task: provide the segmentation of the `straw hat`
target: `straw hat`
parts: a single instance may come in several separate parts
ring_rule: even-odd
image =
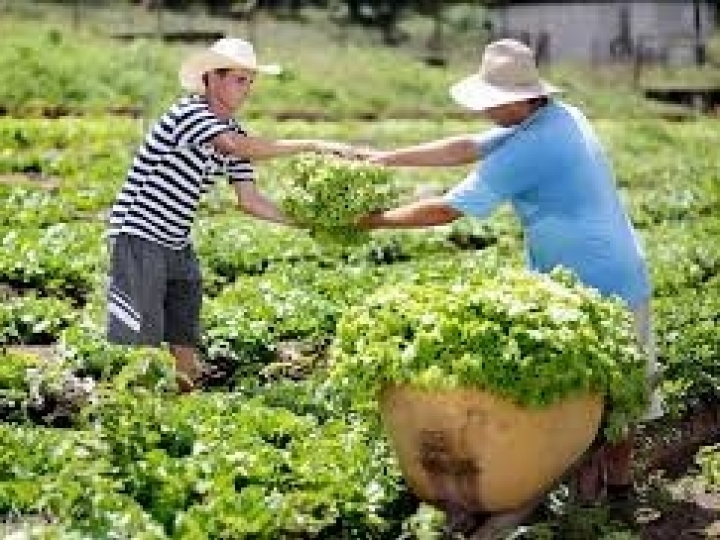
[[[541,80],[534,58],[533,52],[521,42],[509,39],[504,39],[489,44],[485,49],[479,71],[453,85],[450,89],[450,94],[456,102],[467,108],[480,111],[500,105],[548,95],[559,92],[559,89]]]
[[[179,71],[179,77],[181,85],[184,89],[201,94],[205,92],[205,86],[202,79],[204,74],[217,69],[245,69],[270,74],[280,74],[281,68],[277,65],[259,65],[252,44],[241,39],[227,37],[217,41],[208,49],[191,54],[182,64]]]

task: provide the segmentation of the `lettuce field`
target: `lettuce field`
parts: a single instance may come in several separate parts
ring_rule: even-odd
[[[502,211],[488,222],[464,221],[430,231],[375,233],[369,243],[342,250],[327,250],[304,232],[252,221],[237,213],[230,188],[221,184],[204,202],[194,235],[206,282],[202,355],[215,368],[204,381],[203,391],[187,397],[175,394],[166,353],[111,347],[103,339],[104,276],[107,263],[103,217],[121,181],[141,128],[136,121],[114,118],[46,119],[0,119],[0,174],[2,249],[0,253],[1,319],[0,405],[2,458],[0,473],[0,513],[49,517],[42,534],[63,538],[367,538],[432,537],[440,518],[411,498],[376,420],[356,415],[325,378],[325,355],[342,314],[380,286],[393,283],[451,281],[459,276],[488,275],[522,265],[520,232],[510,213]],[[720,135],[709,121],[678,123],[648,120],[641,122],[600,121],[597,125],[613,156],[625,200],[641,232],[652,269],[657,334],[665,373],[663,388],[673,418],[681,419],[709,406],[717,408],[720,384],[718,316],[720,312],[720,219],[720,165],[716,151]],[[379,146],[447,130],[479,129],[472,125],[384,122],[366,125],[280,123],[271,127],[279,134],[373,139]],[[421,184],[443,189],[461,177],[462,170],[425,173],[406,171],[397,174],[398,189],[411,199]],[[287,184],[281,164],[261,166],[259,181],[268,192],[280,198]]]
[[[72,117],[0,115],[0,536],[70,539],[389,539],[441,539],[443,514],[417,501],[407,487],[376,416],[351,406],[367,389],[362,385],[339,388],[328,374],[328,358],[342,318],[380,288],[400,284],[414,287],[493,275],[523,265],[521,230],[508,208],[484,222],[466,219],[428,231],[376,232],[366,241],[329,249],[306,232],[255,221],[239,214],[232,189],[221,181],[203,201],[193,235],[205,278],[201,356],[213,368],[204,374],[201,390],[187,396],[177,393],[168,352],[114,347],[104,340],[104,291],[108,261],[104,221],[144,130],[140,119],[94,113]],[[606,508],[550,510],[515,538],[604,540],[678,538],[687,529],[719,535],[720,471],[720,395],[720,130],[715,119],[689,117],[673,122],[649,114],[631,119],[604,115],[593,121],[616,169],[623,198],[643,240],[653,279],[653,308],[668,416],[638,437],[638,476],[660,517],[633,524],[620,521]],[[485,129],[485,125],[457,119],[298,121],[277,121],[260,113],[244,124],[250,131],[277,137],[330,138],[385,147]],[[467,170],[397,170],[392,191],[401,201],[441,192],[463,178]],[[279,161],[258,166],[258,184],[276,201],[288,200],[297,188],[287,177],[289,164]],[[687,455],[680,463],[684,484],[656,477],[661,458],[680,446]],[[707,502],[708,513],[688,511],[688,492]]]

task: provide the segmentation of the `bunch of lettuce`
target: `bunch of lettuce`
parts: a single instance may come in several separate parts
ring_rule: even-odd
[[[312,155],[306,155],[289,160],[284,172],[285,180],[289,185],[280,201],[283,211],[295,222],[309,229],[312,236],[322,243],[340,245],[354,245],[363,243],[369,239],[369,234],[359,229],[355,224],[358,218],[371,212],[394,206],[398,203],[399,193],[393,182],[391,172],[386,168],[364,162]]]
[[[339,321],[336,340],[332,348],[332,380],[342,388],[351,388],[355,396],[375,396],[384,384],[407,384],[427,390],[474,387],[495,393],[526,407],[544,407],[574,393],[591,392],[603,395],[607,406],[605,434],[612,440],[619,438],[629,423],[640,418],[646,407],[645,360],[637,345],[630,315],[620,300],[603,298],[596,290],[583,287],[564,269],[546,276],[522,270],[509,269],[494,276],[480,276],[445,282],[397,284],[380,290],[360,305],[349,309]]]

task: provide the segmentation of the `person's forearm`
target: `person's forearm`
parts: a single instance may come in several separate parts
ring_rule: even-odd
[[[468,164],[477,161],[479,157],[477,146],[473,140],[468,137],[453,137],[389,151],[381,152],[371,160],[377,163],[390,166],[451,166]]]
[[[300,153],[314,151],[319,148],[319,144],[317,140],[295,139],[286,139],[274,140],[250,137],[239,138],[233,153],[239,157],[253,161],[268,159]]]
[[[433,198],[423,200],[404,206],[366,216],[361,222],[361,226],[371,229],[384,228],[416,228],[442,225],[452,222],[461,216],[460,212],[451,207],[441,198]]]
[[[241,202],[239,205],[242,211],[255,217],[263,220],[285,225],[291,225],[290,221],[280,210],[274,203],[261,195],[255,195],[246,201]]]
[[[327,150],[330,143],[326,141],[303,139],[272,139],[254,136],[245,136],[229,132],[225,132],[215,137],[211,142],[219,152],[252,161],[257,161],[304,152]]]

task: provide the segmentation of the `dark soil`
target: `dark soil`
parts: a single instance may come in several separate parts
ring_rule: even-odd
[[[677,501],[662,512],[660,517],[643,527],[640,535],[643,540],[682,540],[720,538],[720,501],[715,500],[715,505],[710,508],[703,507],[696,501],[682,501]]]
[[[678,422],[667,422],[663,425],[652,426],[644,433],[639,435],[638,461],[644,461],[642,478],[651,485],[650,502],[644,512],[640,512],[640,535],[643,540],[682,540],[720,538],[720,488],[707,486],[697,474],[694,458],[700,447],[720,442],[720,404],[708,404],[688,414]]]

